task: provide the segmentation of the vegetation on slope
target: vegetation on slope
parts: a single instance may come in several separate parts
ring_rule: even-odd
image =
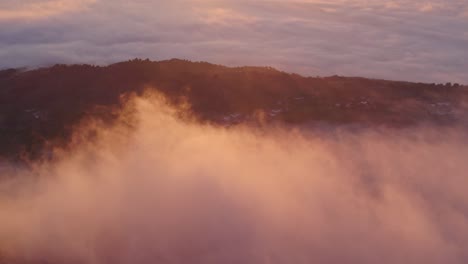
[[[268,67],[242,67],[232,68],[201,62],[191,62],[177,59],[157,62],[136,59],[103,67],[87,65],[56,65],[52,67],[27,71],[19,69],[0,70],[0,156],[15,157],[25,153],[35,155],[43,149],[45,142],[57,140],[67,141],[75,125],[85,118],[96,117],[111,123],[121,105],[121,95],[131,93],[141,94],[147,89],[153,89],[163,93],[174,105],[186,100],[190,104],[193,115],[203,122],[209,122],[221,125],[230,125],[254,120],[260,116],[266,122],[282,122],[292,124],[323,122],[334,124],[360,124],[374,126],[406,127],[428,122],[440,125],[452,125],[463,121],[468,94],[468,87],[455,84],[429,84],[342,77],[337,76],[321,78],[304,77],[279,71]]]

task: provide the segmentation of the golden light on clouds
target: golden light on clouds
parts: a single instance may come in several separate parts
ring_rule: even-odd
[[[435,131],[428,127],[404,132],[350,131],[332,135],[310,134],[276,128],[262,131],[247,127],[222,128],[180,121],[178,110],[169,108],[150,95],[130,102],[129,115],[122,115],[122,122],[111,128],[104,128],[92,122],[77,135],[73,151],[58,151],[59,159],[41,164],[32,164],[33,170],[19,169],[11,172],[11,181],[0,181],[0,189],[22,194],[9,196],[0,193],[0,247],[8,258],[30,260],[47,260],[51,263],[153,263],[163,259],[170,263],[364,263],[467,263],[468,225],[466,214],[468,203],[466,169],[466,137],[457,130]],[[96,142],[85,141],[82,137],[88,129],[97,131]],[[135,126],[129,131],[128,120]]]
[[[91,4],[96,2],[98,0],[45,0],[41,1],[25,1],[21,3],[7,2],[0,6],[0,20],[14,20],[21,19],[19,20],[30,19],[39,19],[61,14],[69,12],[77,11],[87,7]]]
[[[52,63],[67,63],[108,64],[138,57],[159,60],[178,58],[216,63],[230,66],[257,65],[271,66],[285,71],[308,75],[342,75],[422,82],[444,83],[448,82],[467,83],[466,69],[468,64],[467,53],[468,4],[466,0],[258,0],[131,0],[0,0],[0,67],[35,67]]]
[[[203,22],[207,24],[220,24],[239,23],[243,24],[244,23],[252,23],[256,21],[256,16],[250,16],[234,10],[226,8],[209,8],[207,9],[197,9],[196,11]]]

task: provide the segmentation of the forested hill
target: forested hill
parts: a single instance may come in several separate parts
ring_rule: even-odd
[[[72,126],[87,116],[95,116],[105,119],[113,119],[112,109],[119,108],[120,95],[131,92],[140,93],[149,88],[159,90],[175,103],[183,97],[191,104],[192,110],[199,120],[227,126],[250,121],[261,112],[265,122],[278,122],[287,124],[324,123],[337,124],[360,124],[370,126],[406,127],[426,123],[441,125],[452,125],[464,121],[468,99],[468,87],[455,84],[428,84],[342,77],[304,77],[279,71],[268,67],[242,67],[232,68],[201,62],[174,60],[155,62],[137,59],[102,67],[87,65],[61,65],[33,70],[12,69],[0,71],[0,156],[11,157],[23,152],[30,153],[39,150],[46,140],[65,139],[70,135]]]

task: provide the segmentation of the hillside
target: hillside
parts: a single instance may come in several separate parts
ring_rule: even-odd
[[[86,65],[61,65],[33,70],[12,69],[0,71],[0,156],[10,158],[25,154],[33,156],[41,151],[46,141],[66,141],[70,135],[74,125],[85,118],[96,117],[111,122],[121,105],[121,95],[128,93],[142,94],[146,89],[154,89],[164,94],[172,103],[177,104],[183,100],[188,102],[194,115],[202,122],[208,122],[224,126],[257,120],[260,116],[264,123],[277,122],[296,125],[320,122],[334,125],[355,124],[370,126],[408,127],[428,123],[444,126],[457,125],[464,121],[468,99],[468,87],[455,84],[427,84],[343,77],[305,77],[278,71],[268,67],[242,67],[232,68],[201,62],[174,60],[155,62],[139,59],[101,67]]]

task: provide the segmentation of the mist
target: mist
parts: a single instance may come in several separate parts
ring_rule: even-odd
[[[336,129],[327,133],[285,127],[280,125],[262,128],[243,125],[228,128],[199,123],[184,111],[168,106],[158,95],[131,99],[119,122],[110,127],[91,120],[78,129],[69,147],[55,150],[55,158],[31,163],[26,169],[3,164],[0,186],[0,260],[21,262],[70,263],[378,263],[466,263],[468,259],[468,195],[466,130],[430,127],[399,130],[358,130]],[[92,140],[86,135],[93,134]]]
[[[138,57],[159,60],[175,58],[203,61],[232,66],[254,65],[271,66],[284,71],[310,76],[344,75],[383,79],[438,83],[455,82],[467,84],[468,57],[467,52],[468,5],[466,0],[298,0],[260,0],[256,1],[236,0],[129,0],[0,0],[0,68],[41,67],[61,63],[82,63],[104,65]]]

